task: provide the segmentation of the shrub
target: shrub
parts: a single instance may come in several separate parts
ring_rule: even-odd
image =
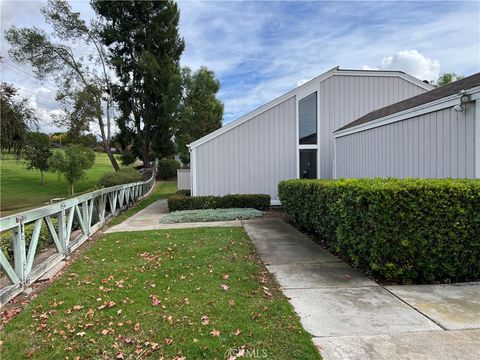
[[[127,168],[122,168],[118,171],[113,171],[105,174],[98,180],[97,184],[100,186],[107,187],[130,183],[137,182],[142,180],[142,176],[139,172],[132,168],[126,167]]]
[[[161,218],[160,223],[168,224],[171,223],[198,222],[225,221],[247,219],[256,217],[260,217],[264,214],[258,210],[250,208],[233,208],[229,209],[211,209],[189,210],[171,212]]]
[[[186,196],[179,194],[175,194],[168,199],[168,206],[170,211],[206,209],[227,208],[253,208],[259,210],[267,210],[270,206],[270,196],[263,194],[230,194],[223,196]]]
[[[158,169],[157,178],[162,179],[164,180],[173,178],[177,175],[177,171],[181,166],[179,162],[173,159],[161,159],[158,165]]]
[[[121,165],[127,166],[132,164],[136,161],[137,157],[134,153],[128,150],[125,150],[121,152],[120,157],[120,162],[123,164]]]
[[[180,195],[187,196],[191,196],[191,190],[183,189],[181,190],[177,190],[175,194]]]
[[[281,182],[279,186],[280,199],[284,208],[299,226],[317,235],[336,253],[346,258],[355,265],[362,268],[378,279],[403,283],[423,283],[480,280],[480,214],[480,181],[463,179],[356,179],[352,180],[326,181],[290,180]]]

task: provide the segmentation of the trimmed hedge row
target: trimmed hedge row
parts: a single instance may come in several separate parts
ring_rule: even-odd
[[[223,196],[187,196],[178,193],[168,198],[168,205],[169,211],[171,211],[205,209],[226,208],[253,208],[259,210],[267,210],[270,206],[270,196],[265,194],[230,194]]]
[[[350,179],[346,180],[287,180],[279,183],[279,196],[283,207],[297,225],[307,231],[316,234],[327,247],[380,280],[405,284],[414,283],[453,282],[479,280],[480,273],[480,180],[458,179]]]

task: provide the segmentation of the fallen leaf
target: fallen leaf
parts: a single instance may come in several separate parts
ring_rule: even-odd
[[[105,329],[101,331],[102,336],[103,335],[107,335],[109,332],[109,330],[107,329]]]
[[[214,337],[215,337],[219,336],[221,332],[218,330],[214,329],[209,333]]]
[[[137,322],[134,326],[134,331],[139,331],[140,329],[140,324],[138,323]]]
[[[151,302],[153,306],[157,306],[160,305],[161,302],[156,295],[151,295],[150,298],[151,298]]]
[[[115,356],[117,359],[124,359],[124,356],[122,352],[117,352]]]
[[[224,291],[228,291],[229,287],[229,286],[223,284],[222,286],[221,284],[221,289]]]
[[[86,335],[86,333],[82,331],[83,332],[79,332],[75,335],[78,336],[82,337]]]
[[[225,274],[222,276],[223,280],[228,280],[229,279],[229,275],[227,274]]]
[[[203,325],[207,325],[209,324],[209,320],[208,316],[205,315],[201,317],[201,320]]]
[[[169,338],[166,338],[164,341],[167,346],[172,344],[173,343],[173,339]]]
[[[240,335],[241,332],[240,329],[237,329],[234,333],[235,337],[236,336]]]

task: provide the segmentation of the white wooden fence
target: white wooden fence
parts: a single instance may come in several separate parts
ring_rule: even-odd
[[[177,169],[177,189],[180,190],[190,190],[191,188],[190,173],[190,169]]]
[[[136,201],[146,195],[152,190],[155,183],[158,161],[155,161],[151,178],[145,181],[120,185],[94,191],[57,203],[10,216],[0,218],[0,232],[8,231],[12,233],[13,257],[13,266],[0,248],[0,262],[3,272],[7,279],[3,278],[1,282],[0,293],[0,306],[9,301],[63,260],[68,258],[70,253],[77,248],[99,229],[103,226],[108,219],[117,215]],[[41,230],[44,223],[55,245],[55,253],[40,261],[36,261],[36,252]],[[25,229],[26,224],[33,224],[33,231],[30,238],[26,240]],[[79,229],[73,229],[74,218],[79,225]],[[30,240],[27,248],[27,240]],[[56,218],[57,222],[51,221]]]

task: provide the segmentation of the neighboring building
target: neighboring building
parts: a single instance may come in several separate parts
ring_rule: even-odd
[[[480,72],[461,80],[371,112],[335,131],[336,178],[382,177],[461,178],[480,178]]]
[[[395,71],[342,70],[336,67],[281,96],[233,122],[190,144],[191,158],[191,182],[193,195],[222,195],[230,193],[265,193],[271,195],[273,204],[278,204],[277,186],[280,180],[294,178],[332,178],[334,174],[334,139],[333,132],[340,127],[373,110],[424,93],[434,87],[402,72]]]

